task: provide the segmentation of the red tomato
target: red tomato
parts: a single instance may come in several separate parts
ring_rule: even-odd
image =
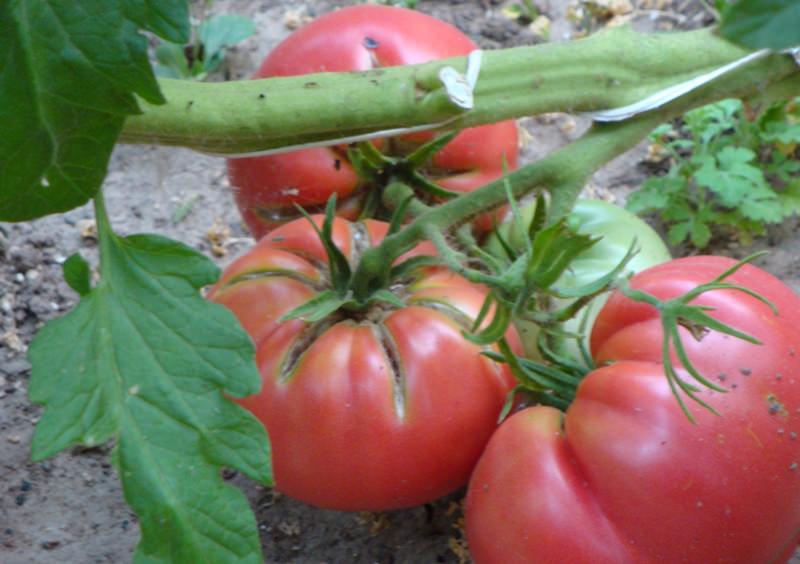
[[[278,318],[316,295],[328,285],[325,252],[317,236],[305,218],[284,225],[259,241],[255,248],[232,264],[210,294],[212,299],[231,308],[255,342],[263,384],[261,392],[240,401],[263,422],[270,436],[277,489],[289,495],[316,506],[346,510],[377,510],[413,506],[433,500],[465,484],[492,431],[513,381],[506,369],[480,354],[481,349],[462,336],[478,313],[487,291],[442,268],[427,267],[391,289],[406,305],[399,309],[384,304],[350,314],[338,312],[319,322],[309,323],[296,319],[281,323]],[[333,240],[352,263],[366,247],[382,241],[388,225],[371,220],[355,225],[337,217],[333,226]],[[432,254],[433,246],[419,246],[412,254]]]
[[[272,51],[255,74],[254,78],[299,75],[320,72],[338,72],[367,70],[380,67],[417,64],[445,58],[466,55],[477,47],[470,39],[453,26],[419,12],[394,7],[374,5],[360,5],[342,9],[318,18],[293,34]],[[334,192],[338,196],[340,215],[353,219],[357,216],[369,187],[360,181],[342,148],[329,147],[307,149],[280,155],[228,160],[228,171],[238,205],[248,226],[257,239],[284,221],[298,216],[294,203],[313,209],[323,206]],[[444,188],[454,191],[467,192],[502,176],[504,159],[509,170],[516,168],[518,155],[516,126],[513,120],[464,130],[435,156],[427,173],[428,177]],[[410,148],[432,138],[432,133],[407,136],[402,143],[384,144],[383,149],[389,152],[409,152]],[[481,229],[487,230],[492,226],[489,216],[482,219]]]
[[[471,479],[466,506],[467,538],[477,562],[578,563],[691,562],[765,563],[786,561],[796,545],[800,522],[800,298],[777,279],[755,267],[747,265],[727,280],[751,288],[772,300],[781,312],[778,317],[764,304],[741,291],[717,290],[703,294],[694,302],[715,307],[709,314],[762,340],[762,346],[710,331],[699,342],[682,330],[683,341],[692,360],[701,373],[728,388],[727,394],[704,391],[699,394],[721,413],[719,417],[687,400],[697,421],[694,425],[685,417],[671,393],[661,363],[661,325],[654,308],[614,294],[599,315],[592,334],[592,353],[599,368],[586,376],[566,414],[544,406],[525,409],[507,420],[492,438]],[[700,283],[707,282],[733,264],[729,258],[693,257],[658,265],[634,277],[632,285],[663,299],[677,297]]]

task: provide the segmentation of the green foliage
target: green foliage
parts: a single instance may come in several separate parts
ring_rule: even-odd
[[[717,1],[721,12],[720,33],[727,39],[755,49],[768,48],[777,50],[800,46],[800,3],[796,0],[739,0],[735,2],[724,2]]]
[[[503,13],[508,17],[515,20],[524,25],[531,23],[542,14],[539,9],[532,0],[522,0],[503,8]]]
[[[0,220],[21,221],[68,210],[83,204],[92,198],[104,178],[110,155],[126,116],[140,112],[134,93],[150,103],[158,104],[164,101],[147,58],[147,40],[138,29],[146,29],[168,40],[178,42],[188,41],[189,31],[186,0],[69,0],[9,0],[0,2],[0,167]]]
[[[673,245],[687,241],[698,248],[706,247],[714,234],[734,235],[744,242],[764,233],[767,224],[775,224],[800,211],[800,163],[797,159],[800,140],[800,108],[797,101],[775,104],[755,119],[749,119],[741,101],[725,100],[688,112],[680,125],[662,125],[651,134],[651,140],[669,155],[672,164],[666,175],[648,179],[640,190],[630,196],[627,208],[638,213],[656,212],[668,227],[668,240]]]
[[[258,391],[261,381],[254,363],[254,346],[227,309],[202,298],[198,289],[217,280],[218,268],[204,256],[177,242],[155,235],[115,236],[102,209],[98,206],[98,228],[101,250],[101,276],[98,285],[91,289],[88,264],[76,254],[65,263],[65,278],[83,296],[79,305],[69,314],[48,323],[38,334],[28,350],[32,368],[29,392],[30,401],[46,406],[32,441],[32,458],[41,460],[75,444],[92,446],[115,440],[113,456],[127,501],[139,517],[142,535],[135,562],[261,562],[261,550],[255,520],[242,493],[223,482],[220,473],[223,466],[233,467],[268,485],[272,480],[268,442],[264,428],[251,414],[222,395],[241,397]]]
[[[249,18],[238,15],[217,15],[203,22],[197,30],[197,42],[186,45],[166,41],[157,47],[155,53],[158,63],[155,68],[155,72],[158,76],[170,78],[203,80],[211,73],[218,69],[224,59],[227,49],[250,37],[255,31],[255,23]]]
[[[416,9],[419,0],[366,0],[365,4],[366,3],[379,4],[383,5],[387,5],[410,9]]]

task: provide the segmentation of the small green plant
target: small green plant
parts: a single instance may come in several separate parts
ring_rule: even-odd
[[[800,165],[798,147],[800,143],[800,98],[793,101],[774,104],[757,117],[750,117],[741,101],[730,99],[696,109],[686,114],[679,124],[663,124],[651,134],[655,150],[667,152],[671,163],[666,175],[649,178],[629,199],[627,208],[637,213],[656,213],[668,228],[668,240],[673,246],[687,241],[699,249],[706,247],[714,235],[734,237],[747,244],[754,236],[763,235],[768,224],[776,224],[800,211]]]
[[[503,11],[508,17],[517,21],[524,25],[528,25],[541,15],[541,12],[532,0],[521,0],[520,2],[516,2],[503,9]]]
[[[224,59],[227,49],[243,41],[255,32],[255,24],[251,19],[243,16],[223,14],[209,18],[201,23],[193,33],[195,39],[192,43],[185,45],[165,41],[156,48],[155,54],[158,63],[155,68],[156,76],[171,78],[204,80],[209,74],[218,69]]]

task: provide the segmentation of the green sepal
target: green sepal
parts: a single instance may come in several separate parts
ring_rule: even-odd
[[[391,270],[390,277],[391,280],[396,280],[413,275],[417,269],[428,266],[441,266],[441,260],[439,257],[424,255],[409,258],[393,266]]]
[[[402,226],[407,214],[409,206],[414,199],[413,193],[404,198],[393,212],[387,233],[387,237],[399,231]]]
[[[301,319],[306,322],[312,323],[323,319],[351,301],[349,297],[341,297],[333,290],[328,290],[324,291],[297,307],[286,313],[277,320],[282,323],[294,319]]]
[[[544,194],[540,192],[536,197],[536,203],[534,209],[534,214],[528,228],[528,240],[533,241],[537,233],[543,229],[546,223],[547,217],[547,204]],[[516,225],[525,225],[520,212],[519,216],[516,220]]]
[[[638,253],[635,241],[621,260],[611,271],[597,279],[585,285],[574,288],[567,288],[559,289],[557,293],[557,297],[570,298],[578,298],[586,296],[593,297],[609,289],[614,282],[619,276],[630,261]]]
[[[369,303],[381,302],[386,303],[397,308],[403,308],[406,304],[397,296],[390,291],[385,289],[381,289],[373,293],[369,300]]]
[[[631,288],[625,279],[619,281],[618,288],[627,298],[650,305],[659,311],[662,328],[662,362],[669,386],[680,407],[690,422],[695,423],[695,419],[682,396],[684,395],[715,415],[720,415],[713,407],[697,395],[701,386],[720,393],[728,392],[725,388],[718,385],[706,378],[698,371],[689,358],[682,341],[678,326],[682,326],[697,338],[705,331],[712,330],[755,344],[762,344],[758,339],[746,333],[709,316],[706,312],[714,310],[711,306],[693,305],[689,303],[705,292],[716,290],[733,290],[743,292],[769,306],[777,316],[777,308],[770,300],[750,289],[737,284],[727,283],[723,280],[766,252],[760,252],[749,256],[735,264],[709,282],[700,285],[680,296],[669,300],[661,300],[649,293]],[[673,349],[682,367],[697,385],[686,381],[679,375],[671,358]]]
[[[423,175],[416,171],[414,171],[410,176],[409,181],[414,187],[431,196],[446,201],[458,197],[462,193],[448,190],[429,180]]]
[[[441,135],[422,145],[405,158],[404,162],[413,169],[417,169],[432,160],[436,153],[443,149],[459,132],[452,132]]]
[[[494,315],[490,324],[480,332],[476,334],[465,333],[465,337],[470,341],[479,345],[489,345],[494,343],[503,338],[511,322],[512,316],[511,308],[501,302],[496,301]]]
[[[326,204],[325,215],[321,230],[308,213],[301,206],[296,206],[299,211],[310,223],[320,239],[327,254],[332,286],[340,297],[344,297],[347,293],[351,275],[351,270],[349,262],[342,252],[335,244],[332,237],[332,228],[335,217],[337,194],[333,193]]]

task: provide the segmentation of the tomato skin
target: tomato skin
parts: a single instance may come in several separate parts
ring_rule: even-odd
[[[433,60],[466,55],[478,47],[455,27],[420,12],[393,7],[374,5],[359,5],[338,10],[320,17],[292,34],[269,54],[255,74],[254,78],[300,75],[319,72],[363,71],[381,67],[425,63]],[[228,159],[228,172],[236,201],[251,232],[258,239],[290,217],[298,217],[293,203],[311,208],[323,206],[333,193],[337,194],[340,215],[349,219],[357,217],[368,188],[361,182],[341,147],[309,148],[281,155]],[[518,156],[516,123],[512,120],[464,130],[433,158],[428,175],[431,180],[452,191],[468,192],[503,175],[504,160],[508,170],[516,169]],[[403,144],[414,146],[433,138],[433,133],[419,133],[403,137]],[[478,229],[485,231],[492,226],[492,216],[486,215],[478,220]]]
[[[587,374],[565,416],[550,408],[536,407],[521,411],[504,423],[490,442],[470,481],[466,512],[468,540],[477,562],[522,562],[619,563],[636,562],[745,563],[786,561],[800,531],[800,380],[800,298],[773,276],[747,265],[728,280],[756,290],[773,301],[781,314],[776,317],[765,304],[741,292],[721,289],[704,294],[694,302],[715,307],[710,314],[761,339],[759,346],[711,331],[699,342],[683,331],[683,343],[698,370],[729,389],[728,393],[700,392],[700,396],[719,411],[719,417],[689,402],[696,424],[689,423],[671,393],[661,365],[661,330],[656,311],[614,293],[598,316],[592,336],[592,353],[598,365],[614,362]],[[631,285],[662,298],[675,297],[721,273],[735,262],[721,257],[690,257],[659,265],[635,276]]]
[[[442,268],[426,267],[399,294],[407,306],[401,309],[377,308],[351,318],[339,314],[315,326],[316,330],[300,319],[280,323],[277,318],[311,298],[325,286],[324,249],[305,219],[284,225],[259,241],[255,248],[228,267],[210,297],[232,309],[256,343],[256,361],[263,378],[262,392],[239,401],[262,421],[270,435],[277,488],[288,495],[317,506],[343,510],[380,510],[407,507],[429,502],[463,485],[497,424],[497,418],[513,381],[505,366],[497,364],[480,354],[482,349],[462,337],[467,322],[477,316],[487,291]],[[370,220],[357,226],[337,217],[333,227],[333,239],[351,261],[364,243],[377,244],[386,233],[387,224]],[[410,254],[433,254],[432,246],[423,244]]]

